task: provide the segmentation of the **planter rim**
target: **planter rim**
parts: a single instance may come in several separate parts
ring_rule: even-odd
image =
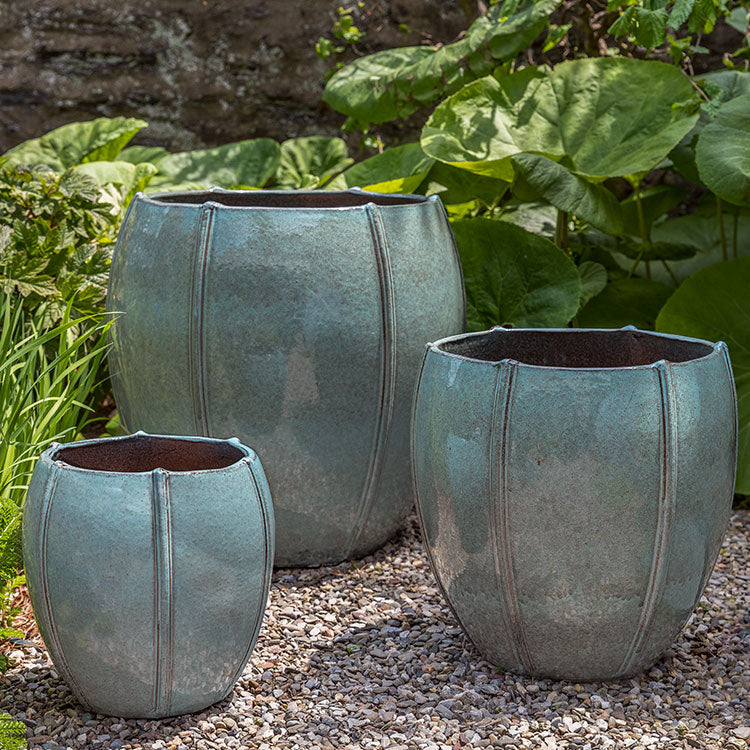
[[[448,337],[426,344],[426,350],[443,357],[495,367],[511,364],[518,367],[545,371],[568,372],[594,372],[642,370],[651,370],[668,363],[670,367],[688,366],[726,352],[728,356],[728,347],[724,341],[712,342],[707,340],[674,334],[643,330],[630,325],[619,328],[507,328],[496,326],[487,330],[460,334]],[[606,333],[635,332],[645,336],[700,345],[710,348],[709,353],[682,361],[674,361],[663,358],[645,364],[596,366],[573,366],[536,364],[508,357],[500,359],[484,359],[444,350],[443,346],[450,343],[482,338],[497,331],[505,332],[511,335],[515,333],[547,333],[567,335],[578,335],[590,333]]]
[[[233,190],[217,187],[212,187],[204,190],[187,190],[167,191],[147,194],[142,192],[136,193],[131,203],[138,201],[161,207],[171,206],[198,209],[208,206],[218,209],[234,210],[311,211],[338,211],[361,210],[368,206],[376,206],[380,208],[391,208],[440,204],[439,197],[435,195],[429,197],[402,193],[384,193],[364,190],[358,186],[342,190],[281,190],[277,189],[243,190]],[[268,196],[278,196],[286,199],[292,196],[309,196],[317,198],[324,196],[349,196],[360,201],[349,205],[311,206],[302,205],[290,206],[258,205],[232,205],[221,202],[220,196],[250,198]],[[206,196],[197,203],[188,199],[194,196]],[[220,200],[211,200],[213,195]],[[186,197],[188,200],[178,200]]]
[[[258,454],[235,437],[226,439],[200,436],[171,435],[148,433],[143,430],[126,435],[103,437],[67,443],[52,442],[41,455],[38,461],[70,471],[102,476],[135,477],[151,476],[156,473],[181,476],[186,475],[210,475],[232,471],[254,460]],[[241,457],[229,464],[221,467],[202,469],[176,470],[159,467],[150,470],[132,471],[87,468],[76,465],[57,457],[57,453],[65,449],[103,445],[110,445],[140,437],[144,437],[175,442],[219,444],[227,445],[242,453]]]

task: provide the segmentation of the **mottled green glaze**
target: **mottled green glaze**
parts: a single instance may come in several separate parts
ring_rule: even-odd
[[[58,672],[86,709],[115,716],[153,718],[198,711],[226,697],[241,674],[256,640],[268,595],[273,559],[273,510],[264,471],[255,453],[236,441],[139,435],[53,446],[43,453],[36,467],[25,504],[23,522],[25,570],[37,623]]]
[[[112,265],[108,309],[124,313],[116,321],[109,364],[118,408],[128,428],[182,434],[235,435],[260,451],[276,505],[276,565],[318,565],[361,556],[380,546],[396,531],[413,502],[409,470],[409,413],[418,364],[426,341],[463,331],[464,305],[460,265],[444,210],[438,199],[347,191],[216,191],[135,197],[121,230]]]
[[[646,669],[669,647],[698,601],[716,559],[730,514],[736,462],[736,399],[726,345],[629,329],[613,331],[497,329],[445,339],[427,347],[415,399],[413,423],[413,465],[424,538],[436,577],[463,628],[486,659],[506,670],[559,679],[586,681],[628,676]]]

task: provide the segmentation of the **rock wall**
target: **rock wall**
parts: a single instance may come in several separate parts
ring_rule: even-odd
[[[313,45],[320,36],[330,35],[339,4],[355,6],[356,22],[368,35],[357,47],[360,52],[410,44],[452,41],[468,24],[471,3],[448,0],[366,0],[362,7],[347,0],[127,0],[0,0],[0,153],[19,142],[67,122],[117,115],[140,116],[151,124],[135,142],[165,146],[174,151],[267,135],[278,139],[311,134],[337,134],[343,118],[320,100],[330,62],[319,60]]]

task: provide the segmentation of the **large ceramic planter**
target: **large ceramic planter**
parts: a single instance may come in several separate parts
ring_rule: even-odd
[[[51,447],[42,455],[35,470],[23,512],[24,563],[36,620],[57,670],[86,709],[116,716],[154,718],[197,711],[224,698],[241,674],[255,643],[268,595],[273,557],[273,513],[267,484],[257,455],[238,442],[197,438],[175,438],[140,434]]]
[[[726,345],[635,330],[495,330],[445,339],[428,346],[418,386],[413,423],[413,460],[423,532],[435,575],[463,628],[486,659],[507,670],[560,679],[589,680],[622,677],[644,670],[671,644],[696,604],[713,567],[730,514],[736,463],[736,399]]]
[[[121,229],[112,265],[108,309],[122,313],[116,322],[110,364],[116,402],[127,428],[183,434],[236,435],[262,454],[276,506],[276,565],[317,565],[360,556],[380,546],[396,531],[413,502],[409,468],[409,413],[419,361],[426,341],[463,331],[464,305],[460,266],[444,209],[436,198],[345,192],[216,191],[136,196]]]

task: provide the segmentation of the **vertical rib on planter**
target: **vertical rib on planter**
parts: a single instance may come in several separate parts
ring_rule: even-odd
[[[216,204],[208,202],[201,209],[197,242],[193,253],[192,266],[191,315],[188,338],[191,388],[195,418],[195,434],[207,436],[211,434],[208,412],[208,400],[206,388],[205,332],[206,277],[212,240],[212,230]]]
[[[393,293],[393,283],[388,244],[379,207],[373,203],[369,203],[364,207],[367,213],[377,267],[380,293],[381,315],[381,330],[380,397],[371,456],[360,503],[350,542],[344,557],[350,557],[357,545],[366,523],[378,489],[387,447],[393,409],[393,399],[395,383],[396,308]]]
[[[48,555],[48,542],[49,522],[59,474],[57,464],[51,463],[48,468],[48,472],[42,493],[39,514],[41,518],[41,526],[39,538],[38,565],[41,593],[42,613],[48,624],[47,632],[48,638],[47,646],[63,678],[67,681],[78,700],[87,708],[91,708],[73,673],[68,665],[60,640],[54,613],[50,600],[49,568],[47,559]],[[58,444],[53,442],[51,449],[57,448]]]
[[[674,473],[679,465],[676,435],[677,425],[675,416],[676,408],[673,379],[670,363],[663,360],[653,365],[658,385],[661,433],[661,476],[651,571],[644,597],[640,620],[632,641],[615,676],[621,676],[629,673],[639,652],[652,624],[657,605],[662,594],[666,572],[666,557],[675,500],[676,487]]]
[[[491,523],[490,528],[495,569],[502,604],[500,608],[515,656],[526,672],[533,673],[533,663],[524,637],[523,622],[518,602],[511,545],[510,504],[508,482],[509,448],[509,434],[514,386],[517,370],[517,363],[506,358],[497,365],[497,377],[492,410],[489,457]]]
[[[152,472],[151,491],[152,534],[154,559],[154,651],[156,655],[154,663],[153,713],[169,715],[171,709],[174,660],[174,609],[173,586],[173,555],[169,474],[163,469],[157,468]]]

